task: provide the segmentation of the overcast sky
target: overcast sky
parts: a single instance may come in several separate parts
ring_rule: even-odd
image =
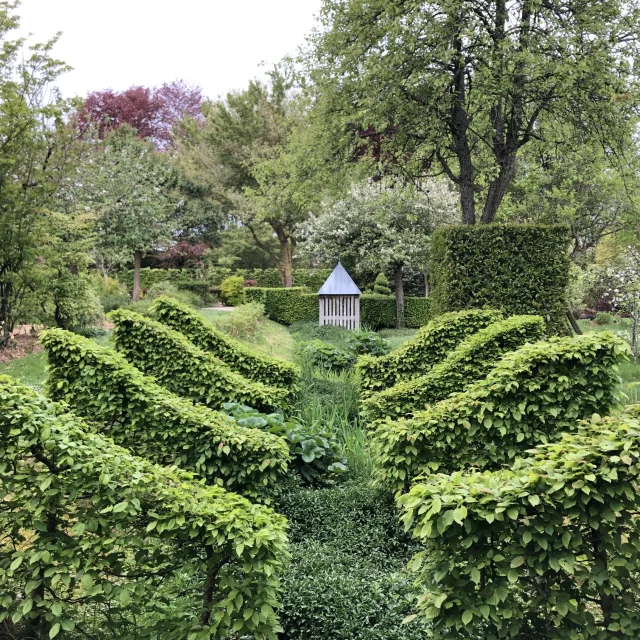
[[[243,88],[249,80],[262,75],[261,61],[272,65],[287,54],[295,53],[312,28],[322,0],[23,0],[18,12],[22,19],[21,31],[24,36],[33,32],[33,41],[45,41],[59,31],[64,33],[53,52],[75,69],[60,80],[59,85],[66,97],[108,88],[119,90],[135,85],[155,86],[179,78],[201,86],[208,97],[215,98],[230,90]]]

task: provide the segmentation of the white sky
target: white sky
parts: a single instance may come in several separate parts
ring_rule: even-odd
[[[286,55],[295,53],[313,27],[315,14],[319,12],[321,0],[23,0],[19,11],[22,36],[32,33],[34,42],[44,42],[60,30],[64,34],[53,52],[75,69],[60,79],[59,85],[66,98],[108,88],[121,90],[133,85],[155,86],[180,78],[201,86],[206,96],[215,98],[233,89],[242,89],[250,79],[263,76],[262,62],[272,65]]]

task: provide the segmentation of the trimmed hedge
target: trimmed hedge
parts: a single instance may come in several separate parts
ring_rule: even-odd
[[[587,418],[593,414],[606,415],[618,404],[620,398],[619,381],[616,364],[628,357],[629,348],[625,341],[608,332],[604,332],[525,345],[516,351],[506,354],[485,379],[415,415],[410,419],[401,419],[395,423],[388,419],[377,426],[373,441],[374,454],[380,467],[380,477],[397,490],[403,490],[417,475],[431,470],[456,471],[469,465],[490,469],[512,461],[524,451],[573,426],[576,420]]]
[[[432,317],[431,306],[431,299],[423,297],[406,297],[404,302],[405,306],[405,326],[408,328],[419,328],[427,324]]]
[[[210,352],[245,377],[262,383],[279,387],[293,387],[298,381],[300,374],[299,368],[289,362],[257,353],[230,337],[221,332],[205,321],[199,314],[188,307],[168,298],[158,298],[151,309],[154,317],[167,326],[183,334],[200,349]]]
[[[274,609],[278,607],[279,576],[288,560],[285,518],[220,487],[205,487],[186,472],[160,467],[134,455],[91,429],[78,418],[18,382],[0,376],[0,528],[5,539],[0,549],[0,623],[11,621],[28,637],[51,638],[76,637],[75,623],[82,620],[82,637],[125,636],[166,639],[196,637],[203,640],[230,638],[235,634],[275,640],[279,625]],[[161,611],[149,606],[160,584],[180,575],[190,575],[196,596],[189,607]],[[218,568],[208,607],[202,603],[213,568]]]
[[[143,374],[119,354],[90,340],[60,329],[51,329],[42,333],[40,339],[47,353],[49,372],[47,383],[48,392],[53,399],[66,402],[81,416],[98,423],[101,431],[136,454],[162,465],[175,465],[199,474],[210,484],[217,484],[251,497],[268,501],[286,473],[289,456],[288,444],[280,437],[254,429],[239,428],[232,418],[174,395]]]
[[[419,613],[433,625],[434,638],[456,640],[460,638],[538,638],[561,639],[640,638],[640,608],[636,573],[640,564],[640,495],[637,490],[640,479],[640,424],[624,416],[585,423],[575,433],[563,434],[559,441],[538,446],[508,470],[433,475],[400,498],[406,526],[425,548],[410,564],[419,573],[418,582],[425,594],[418,601]]]
[[[501,312],[493,310],[470,310],[462,312],[445,314],[433,320],[419,331],[416,336],[386,356],[378,357],[364,356],[358,359],[356,368],[362,393],[369,394],[394,385],[404,379],[414,378],[427,372],[437,363],[443,360],[462,340],[502,318]]]
[[[569,229],[560,225],[460,225],[436,229],[431,240],[431,272],[433,315],[470,308],[488,307],[501,309],[507,314],[531,314],[544,316],[550,332],[566,334],[567,293],[569,268]]]
[[[390,388],[372,395],[363,401],[363,413],[369,421],[375,421],[388,417],[410,417],[413,413],[466,388],[470,384],[484,377],[487,373],[504,354],[515,350],[528,342],[536,342],[544,337],[546,327],[543,319],[538,316],[516,316],[494,323],[467,338],[447,356],[444,361],[434,366],[428,373],[421,377],[401,382]]]
[[[284,407],[291,399],[291,390],[267,386],[261,383],[249,380],[231,370],[229,366],[211,354],[198,348],[182,334],[155,320],[127,310],[117,310],[108,315],[115,325],[113,335],[116,349],[122,353],[130,363],[147,375],[153,376],[160,384],[172,392],[213,409],[219,409],[227,402],[236,402],[269,412]]]

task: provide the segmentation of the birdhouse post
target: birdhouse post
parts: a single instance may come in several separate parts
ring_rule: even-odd
[[[337,266],[318,292],[319,300],[319,325],[335,325],[354,330],[360,329],[360,290],[339,261]]]

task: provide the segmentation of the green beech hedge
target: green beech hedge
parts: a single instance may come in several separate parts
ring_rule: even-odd
[[[510,469],[482,473],[476,472],[433,475],[400,498],[406,526],[426,548],[411,562],[424,593],[418,604],[420,615],[432,622],[434,639],[483,638],[599,639],[640,637],[640,602],[638,598],[637,572],[640,565],[640,495],[637,489],[640,479],[640,424],[626,417],[594,420],[556,442],[539,445]]]
[[[200,349],[211,353],[247,378],[270,385],[280,387],[292,387],[297,383],[300,373],[298,367],[286,361],[257,353],[239,342],[221,332],[208,323],[196,312],[184,305],[168,298],[157,298],[152,308],[152,314],[162,323],[183,334]]]
[[[272,387],[250,380],[231,370],[229,366],[209,353],[201,350],[180,333],[155,320],[127,310],[117,310],[108,315],[115,325],[113,335],[116,348],[140,371],[155,378],[159,383],[174,393],[214,409],[219,409],[227,402],[239,402],[269,412],[284,407],[291,398],[291,390]]]
[[[430,320],[432,316],[431,311],[431,302],[430,298],[418,297],[405,297],[405,326],[408,328],[419,328],[427,324]]]
[[[470,308],[490,307],[501,309],[507,314],[536,314],[546,318],[551,333],[566,333],[566,322],[570,235],[567,227],[558,225],[460,225],[437,229],[431,237],[431,274],[433,315]]]
[[[543,338],[546,331],[544,320],[538,316],[515,316],[505,320],[494,323],[467,338],[440,363],[435,365],[428,373],[421,377],[401,382],[390,388],[370,396],[363,401],[363,413],[369,421],[376,421],[387,417],[406,417],[456,392],[463,390],[472,383],[484,377],[491,368],[505,353],[516,350],[527,342],[534,342]]]
[[[410,379],[424,374],[435,364],[443,360],[462,340],[502,318],[502,313],[494,310],[470,310],[462,312],[445,314],[434,319],[419,331],[416,336],[389,354],[381,357],[363,356],[359,358],[356,367],[361,389],[365,395],[393,386],[403,379]]]
[[[11,622],[19,637],[46,638],[111,637],[225,639],[235,636],[275,639],[279,627],[276,613],[280,575],[287,560],[286,519],[220,487],[208,487],[196,482],[190,473],[160,467],[136,456],[86,426],[80,419],[21,384],[3,375],[0,379],[0,521],[3,542],[0,546],[0,623]],[[160,610],[148,606],[160,585],[178,575],[189,575],[196,595],[190,607],[176,608],[156,600]]]
[[[287,471],[289,452],[285,439],[258,430],[239,428],[232,418],[174,395],[160,386],[151,378],[145,376],[119,354],[90,340],[60,329],[53,329],[42,332],[40,340],[47,353],[49,372],[47,383],[48,392],[54,400],[65,401],[80,415],[99,424],[101,431],[136,454],[162,465],[175,465],[200,474],[211,484],[218,484],[248,496],[267,501]]]
[[[525,450],[574,425],[576,420],[590,417],[594,413],[606,416],[618,403],[620,391],[616,364],[628,357],[629,347],[623,340],[608,332],[604,332],[529,344],[505,355],[485,379],[415,415],[410,419],[401,419],[395,423],[388,419],[377,426],[373,443],[381,477],[398,490],[406,486],[418,475],[429,470],[455,471],[472,464],[480,468],[492,468],[511,461]]]

